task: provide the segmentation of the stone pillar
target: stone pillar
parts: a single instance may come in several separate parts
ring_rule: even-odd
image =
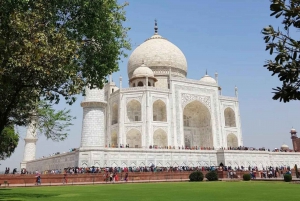
[[[122,146],[126,146],[126,137],[124,133],[124,122],[122,117],[123,115],[123,110],[122,105],[123,103],[122,98],[123,100],[122,87],[122,78],[120,75],[119,80],[119,105],[118,118],[119,132],[118,130],[119,142],[118,140],[119,145],[122,144],[124,145]]]
[[[148,83],[149,79],[148,81],[148,76],[146,76],[146,112],[145,119],[146,117],[145,133],[145,143],[143,147],[144,148],[149,148],[149,145],[152,144],[153,144],[151,138],[152,135],[153,137],[153,132],[151,135],[149,131],[150,129],[150,120],[151,122],[150,115],[149,98]]]
[[[218,85],[218,74],[219,73],[215,72],[215,79]]]
[[[25,144],[23,160],[21,163],[21,169],[26,167],[28,161],[35,160],[36,152],[36,143],[38,139],[37,138],[36,120],[37,119],[33,119],[31,123],[29,125],[27,129],[26,135],[25,140],[24,138]]]
[[[105,115],[107,103],[104,99],[104,89],[92,89],[86,88],[86,95],[84,101],[80,104],[83,108],[83,120],[82,124],[81,143],[80,149],[99,148],[105,148]]]

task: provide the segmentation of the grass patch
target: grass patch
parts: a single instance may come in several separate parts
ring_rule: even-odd
[[[37,187],[19,188],[11,188],[11,190],[4,190],[0,189],[0,201],[33,201],[37,200],[50,201],[91,201],[98,200],[96,201],[115,200],[121,201],[129,200],[148,201],[153,200],[157,201],[162,200],[170,200],[174,201],[181,200],[183,201],[188,200],[198,200],[213,201],[217,200],[228,201],[253,201],[257,200],[262,201],[269,201],[296,200],[300,197],[298,193],[299,189],[299,185],[289,185],[289,183],[281,182],[195,182],[179,182],[177,183],[140,183],[133,184],[129,183],[125,184],[105,185],[68,186]]]

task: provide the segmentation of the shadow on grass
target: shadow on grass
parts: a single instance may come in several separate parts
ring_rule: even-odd
[[[16,193],[8,191],[4,191],[0,193],[0,201],[7,201],[11,200],[16,201],[20,201],[25,199],[29,199],[29,200],[33,198],[47,198],[57,196],[60,194],[40,194],[34,193],[36,194],[28,193]],[[10,189],[5,189],[6,190],[12,190]],[[5,190],[3,189],[1,189],[1,190]]]

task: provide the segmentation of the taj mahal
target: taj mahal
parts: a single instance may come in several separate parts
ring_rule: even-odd
[[[81,138],[81,143],[79,148],[73,151],[39,159],[35,158],[37,140],[35,130],[32,126],[28,127],[25,142],[24,157],[20,168],[25,168],[29,171],[39,170],[62,169],[68,167],[111,167],[156,166],[217,166],[221,163],[228,166],[256,166],[260,169],[267,166],[289,166],[300,165],[300,152],[274,152],[258,150],[232,150],[227,148],[243,147],[243,141],[239,107],[238,90],[235,86],[235,97],[223,96],[216,72],[214,76],[206,74],[197,80],[187,78],[188,65],[184,54],[178,47],[159,34],[157,24],[155,23],[154,35],[147,39],[134,50],[130,56],[127,66],[129,88],[122,87],[122,76],[117,83],[113,82],[111,75],[103,89],[86,89],[86,95],[81,103],[83,111]]]

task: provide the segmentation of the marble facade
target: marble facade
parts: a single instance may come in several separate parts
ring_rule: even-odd
[[[134,50],[129,59],[128,66],[129,88],[123,88],[121,76],[118,86],[110,79],[103,89],[87,89],[85,98],[81,105],[83,109],[83,115],[81,141],[81,145],[76,151],[47,158],[35,160],[27,154],[22,163],[22,167],[26,167],[29,171],[37,170],[60,169],[71,166],[86,167],[94,166],[101,167],[112,167],[147,166],[151,165],[162,166],[218,166],[221,162],[225,165],[236,166],[256,166],[260,168],[271,165],[276,166],[300,164],[300,157],[299,153],[285,152],[248,151],[224,150],[224,148],[243,146],[240,112],[239,110],[238,89],[235,87],[235,97],[229,97],[221,95],[221,88],[218,81],[218,74],[215,74],[214,78],[206,74],[199,80],[186,79],[187,71],[187,61],[180,49],[166,39],[159,35],[156,26],[154,35],[148,39]]]

